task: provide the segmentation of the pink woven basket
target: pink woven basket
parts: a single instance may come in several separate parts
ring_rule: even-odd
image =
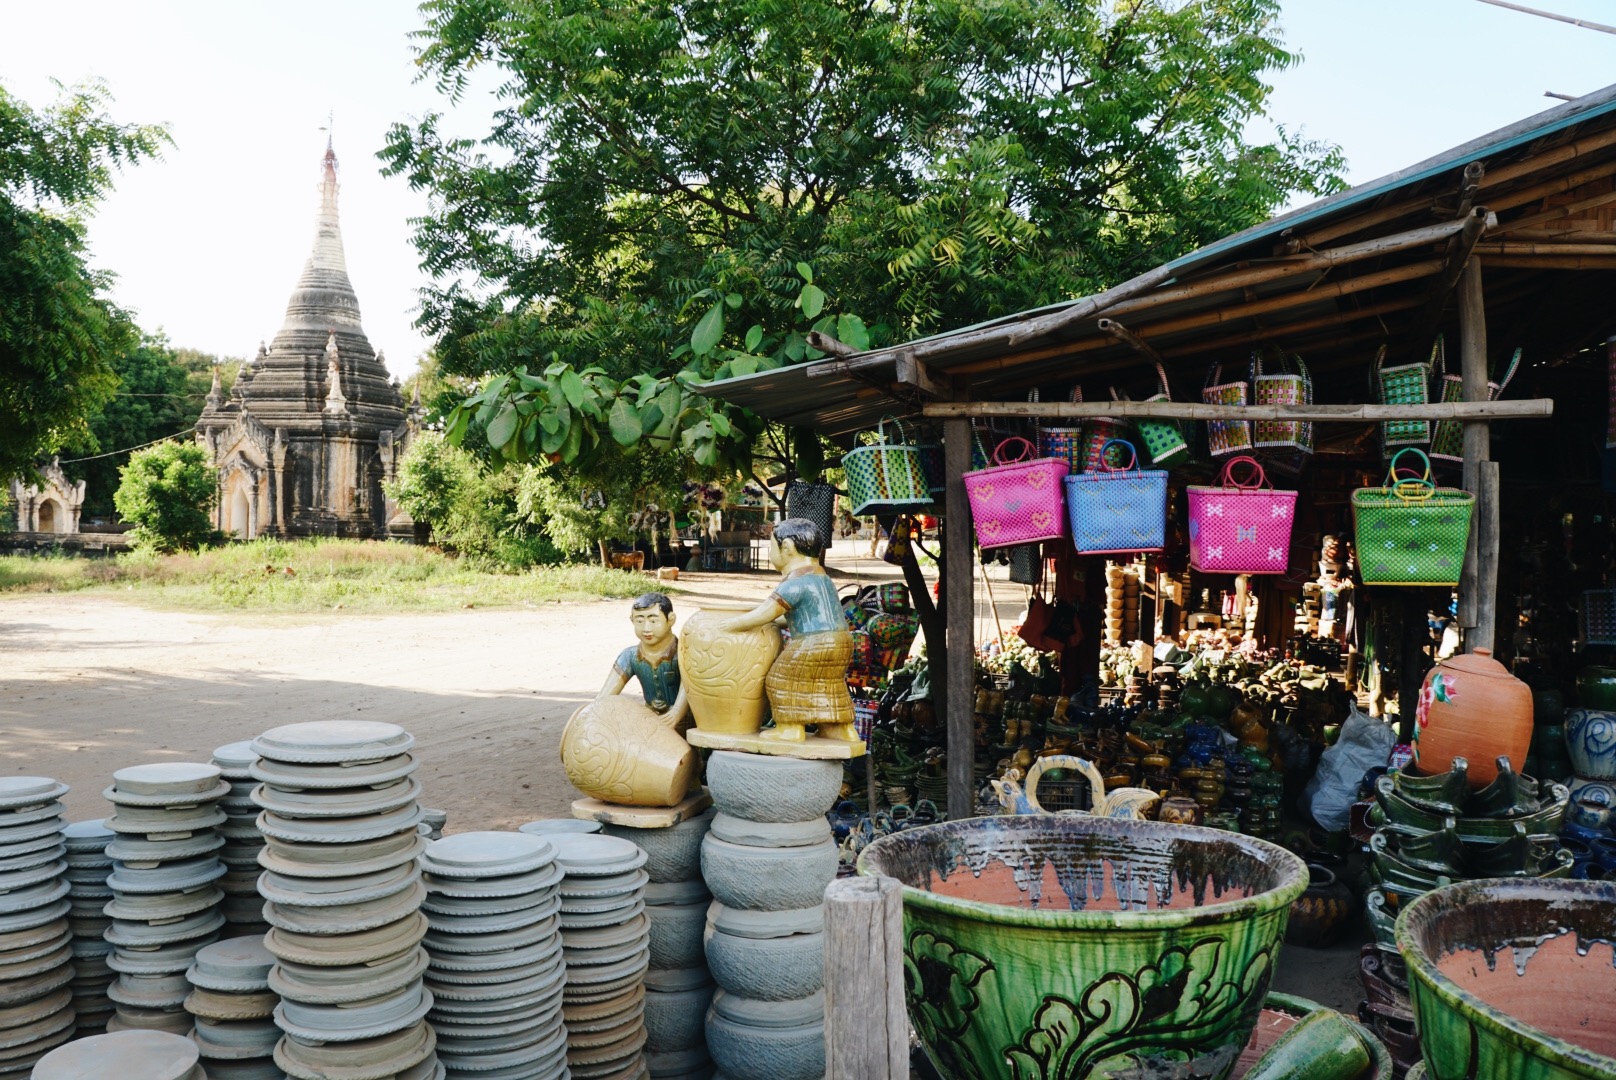
[[[1035,457],[1031,442],[1015,436],[997,444],[990,467],[962,474],[979,545],[983,548],[1004,547],[1066,537],[1066,527],[1062,482],[1070,470],[1067,460]],[[1007,449],[1016,456],[1007,458]]]
[[[1260,464],[1249,456],[1232,457],[1223,468],[1218,486],[1191,486],[1187,488],[1189,509],[1190,560],[1192,568],[1201,572],[1240,574],[1284,574],[1287,569],[1297,492],[1272,489]],[[1252,470],[1245,482],[1235,477],[1235,466],[1245,464]]]

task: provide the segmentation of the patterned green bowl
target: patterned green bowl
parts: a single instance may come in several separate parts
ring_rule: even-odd
[[[1405,962],[1428,1080],[1610,1080],[1616,1069],[1616,881],[1495,879],[1455,884],[1429,892],[1405,906],[1396,924],[1397,944]]]
[[[1092,1076],[1190,1077],[1224,1080],[1250,1037],[1265,997],[1291,904],[1308,887],[1308,870],[1300,859],[1278,846],[1244,835],[1145,821],[1037,815],[976,818],[910,830],[877,840],[859,858],[860,873],[889,875],[903,884],[906,991],[911,1019],[930,1056],[948,1080],[1085,1080]]]

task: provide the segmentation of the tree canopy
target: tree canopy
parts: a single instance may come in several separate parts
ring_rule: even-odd
[[[110,276],[87,265],[83,219],[110,188],[116,169],[156,156],[169,139],[164,128],[118,124],[105,111],[111,96],[97,83],[65,91],[59,101],[40,112],[0,88],[0,413],[8,421],[0,427],[0,479],[24,473],[38,458],[88,437],[88,421],[116,387],[113,359],[135,348],[139,335],[129,316],[106,298]]]
[[[431,210],[417,223],[415,243],[435,283],[424,292],[422,324],[437,336],[444,371],[469,376],[522,368],[557,390],[592,367],[608,418],[622,379],[711,378],[737,357],[759,356],[758,366],[813,358],[802,331],[848,329],[861,345],[881,345],[1092,292],[1265,217],[1292,195],[1336,191],[1342,159],[1336,147],[1282,133],[1271,143],[1249,143],[1244,132],[1269,98],[1268,74],[1299,62],[1278,34],[1278,0],[902,0],[878,5],[856,0],[623,0],[428,0],[419,66],[451,98],[466,92],[474,67],[497,65],[501,111],[483,139],[449,138],[439,114],[393,127],[382,155],[387,168],[429,195]],[[510,378],[478,404],[487,416],[524,389],[554,403],[548,391]],[[537,439],[506,455],[526,458],[558,452]],[[643,408],[648,384],[640,382],[632,403]],[[682,417],[692,428],[711,420],[695,412]],[[731,422],[742,440],[757,431]]]

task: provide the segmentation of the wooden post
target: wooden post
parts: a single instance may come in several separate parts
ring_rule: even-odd
[[[1471,652],[1480,647],[1496,651],[1497,585],[1500,554],[1500,489],[1499,464],[1488,459],[1480,463],[1475,516],[1471,529],[1476,541],[1476,625],[1467,636],[1467,647]]]
[[[1481,265],[1473,258],[1466,266],[1459,280],[1458,301],[1461,365],[1465,401],[1482,402],[1488,399],[1486,322]],[[1480,599],[1478,530],[1473,520],[1461,576],[1458,619],[1460,627],[1467,631],[1467,648],[1473,648],[1478,639],[1484,637],[1490,642],[1493,634],[1492,627],[1480,628],[1478,611]],[[1490,429],[1486,420],[1465,420],[1463,428],[1463,488],[1478,495],[1481,463],[1490,459]],[[1476,518],[1486,512],[1477,499]],[[1497,554],[1495,550],[1491,556],[1496,563]]]
[[[947,731],[948,811],[949,819],[960,820],[974,815],[974,577],[973,573],[974,547],[968,501],[962,475],[971,468],[971,431],[969,418],[963,416],[944,420],[945,493],[946,513],[944,518],[943,565],[945,613],[948,660],[946,669],[931,668],[933,688],[943,685]]]
[[[908,1022],[905,1005],[902,920],[902,888],[894,878],[882,876],[835,879],[825,892],[825,1027],[827,1076],[836,1080],[906,1080],[910,1077]]]

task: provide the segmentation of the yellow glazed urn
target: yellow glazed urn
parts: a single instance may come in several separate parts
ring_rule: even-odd
[[[696,729],[715,733],[749,735],[759,733],[766,710],[765,678],[781,649],[781,634],[775,624],[736,633],[718,629],[723,622],[752,609],[749,604],[706,601],[686,623],[679,644],[679,662],[682,682]]]
[[[612,804],[648,807],[674,806],[686,797],[698,784],[699,760],[695,750],[656,712],[634,697],[620,695],[593,700],[574,712],[561,736],[560,755],[570,782],[587,795]]]

